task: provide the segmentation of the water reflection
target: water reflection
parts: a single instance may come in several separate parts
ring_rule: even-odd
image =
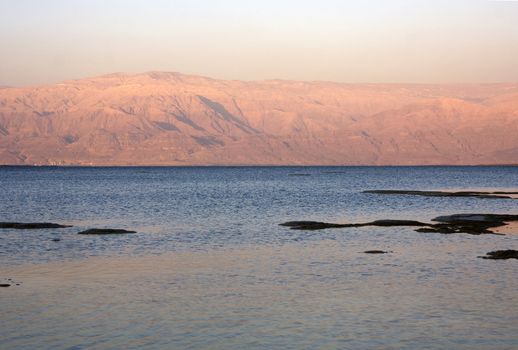
[[[154,348],[261,349],[368,348],[391,349],[400,348],[477,349],[509,349],[516,346],[518,271],[513,261],[497,262],[475,258],[482,253],[501,244],[490,236],[481,243],[470,237],[452,241],[441,236],[432,247],[426,240],[395,241],[385,240],[373,248],[391,248],[392,254],[372,256],[360,252],[374,246],[357,239],[346,244],[335,241],[326,241],[245,248],[219,249],[202,252],[179,252],[147,257],[92,258],[82,261],[10,267],[2,272],[23,281],[23,287],[2,291],[2,346],[6,348],[79,348]]]

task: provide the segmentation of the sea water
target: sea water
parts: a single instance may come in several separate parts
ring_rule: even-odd
[[[293,220],[313,220],[342,223],[387,219],[406,219],[428,221],[437,216],[459,213],[518,213],[518,200],[369,194],[364,190],[385,189],[447,190],[496,188],[518,190],[518,167],[134,167],[128,168],[0,167],[0,221],[37,222],[48,221],[74,226],[61,229],[28,230],[0,229],[0,282],[10,279],[11,287],[0,289],[0,349],[142,349],[418,349],[518,349],[518,260],[494,261],[477,258],[494,249],[518,249],[518,236],[418,233],[410,227],[371,227],[309,231],[291,230],[278,224]],[[105,236],[76,235],[80,230],[103,227],[136,230],[136,234]],[[367,255],[362,252],[373,248],[392,252],[384,255]]]

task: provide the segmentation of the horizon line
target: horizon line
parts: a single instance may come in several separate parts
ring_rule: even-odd
[[[480,82],[446,82],[442,83],[438,82],[382,82],[362,81],[354,82],[326,80],[314,80],[293,79],[275,78],[253,79],[241,79],[215,78],[208,75],[201,74],[185,73],[174,71],[149,70],[140,72],[124,72],[120,71],[102,74],[98,74],[75,78],[69,78],[53,82],[24,85],[12,85],[0,83],[0,89],[34,88],[57,85],[86,80],[95,79],[118,75],[129,77],[133,77],[147,75],[154,73],[171,74],[188,77],[193,77],[216,81],[255,83],[270,82],[287,82],[310,83],[321,83],[345,85],[410,85],[433,86],[453,86],[476,85],[502,85],[509,84],[513,85],[518,84],[518,81],[502,81]]]
[[[39,165],[35,164],[0,164],[0,168],[9,167],[27,167],[40,168],[44,167],[61,168],[141,168],[145,167],[150,168],[195,168],[199,167],[204,168],[231,168],[242,167],[246,168],[263,167],[518,167],[518,163],[498,163],[496,164],[425,164],[403,165],[392,164],[378,165],[357,164],[357,165],[350,164],[346,165],[327,165],[311,164],[309,165],[293,164],[216,164],[166,165],[111,165],[63,164],[59,165],[53,164],[43,164]]]

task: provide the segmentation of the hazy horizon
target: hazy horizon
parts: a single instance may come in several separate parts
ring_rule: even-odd
[[[461,86],[508,85],[513,85],[518,83],[518,81],[512,81],[464,82],[410,82],[373,82],[369,81],[359,82],[353,82],[333,80],[313,79],[298,79],[268,78],[248,79],[216,78],[205,74],[187,73],[176,71],[149,70],[138,72],[125,72],[117,71],[99,74],[66,78],[52,82],[45,82],[22,85],[16,85],[0,84],[0,88],[36,88],[46,86],[53,86],[69,82],[97,79],[114,75],[122,75],[128,77],[132,77],[143,76],[149,74],[156,73],[177,74],[186,77],[196,77],[219,81],[258,83],[273,81],[296,82],[311,84],[314,83],[322,83],[350,85],[364,85],[411,86]]]
[[[44,3],[32,0],[22,0],[15,2],[0,1],[0,46],[3,52],[0,70],[0,86],[33,86],[120,72],[131,74],[152,71],[169,71],[228,80],[267,80],[272,79],[353,83],[403,83],[432,84],[517,82],[518,74],[514,63],[518,61],[518,1],[465,0],[449,1],[341,1],[333,0],[316,3],[309,1],[284,1],[281,5],[268,0],[254,5],[233,0],[211,1],[204,0],[182,1],[100,1],[76,2],[53,0]]]

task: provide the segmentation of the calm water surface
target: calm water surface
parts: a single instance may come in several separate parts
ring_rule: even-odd
[[[518,213],[518,200],[462,198],[435,198],[365,194],[360,191],[371,189],[443,189],[518,188],[518,167],[258,167],[186,168],[36,168],[0,167],[0,221],[47,221],[72,224],[73,228],[35,231],[5,230],[0,231],[0,280],[11,278],[21,285],[0,289],[0,348],[96,349],[145,348],[172,349],[401,349],[518,349],[518,260],[488,261],[476,257],[494,249],[518,249],[518,235],[494,236],[419,234],[408,228],[367,228],[312,231],[293,231],[277,225],[288,220],[314,220],[350,222],[389,218],[429,220],[438,215],[473,212]],[[137,229],[138,234],[113,237],[78,236],[77,231],[94,227]],[[370,248],[394,251],[380,257],[360,253]]]

